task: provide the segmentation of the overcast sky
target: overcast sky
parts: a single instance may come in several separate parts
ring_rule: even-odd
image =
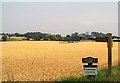
[[[118,34],[118,3],[116,2],[3,2],[2,5],[2,31],[11,33],[16,32],[24,33],[30,31],[37,31],[55,34],[59,34],[63,35],[70,34],[74,32],[80,32],[78,33],[96,31],[103,32],[108,33],[106,32],[111,32],[116,35]]]

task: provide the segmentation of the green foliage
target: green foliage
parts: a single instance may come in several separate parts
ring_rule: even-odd
[[[107,34],[105,34],[101,32],[93,32],[95,31],[91,32],[91,35],[94,37],[107,37]]]
[[[31,39],[29,38],[36,40],[40,40],[47,34],[45,34],[38,32],[29,32],[25,34],[25,37]]]
[[[5,35],[3,35],[2,38],[3,41],[7,41],[7,36]]]
[[[49,41],[47,40],[56,41],[62,41],[63,39],[63,37],[61,35],[57,34],[58,35],[46,34],[38,32],[29,32],[25,34],[26,39],[27,38],[30,38],[36,40],[45,40]]]
[[[63,41],[63,37],[61,35],[58,34],[56,35],[57,41]]]
[[[91,35],[87,34],[87,32],[82,34],[80,34],[77,32],[75,32],[70,35],[68,34],[64,37],[63,37],[59,34],[50,34],[38,32],[28,32],[23,34],[17,33],[10,34],[8,33],[2,33],[2,35],[5,35],[9,37],[10,40],[10,37],[14,36],[17,37],[26,37],[28,41],[30,39],[40,41],[40,40],[44,40],[47,41],[45,40],[50,41],[64,41],[71,42],[83,40],[94,40],[102,42],[100,41],[104,42],[103,41],[107,42],[106,41],[107,34],[105,34],[101,32],[91,32]],[[116,36],[113,36],[113,38],[118,38],[119,40],[120,37]]]
[[[95,78],[91,79],[87,79],[89,78],[87,76],[77,77],[71,77],[73,76],[66,78],[64,78],[61,80],[57,82],[63,83],[69,81],[84,81],[98,83],[99,82],[103,82],[104,83],[106,81],[112,81],[114,83],[115,82],[116,83],[116,80],[118,82],[119,81],[120,83],[120,65],[116,66],[115,65],[112,69],[112,74],[111,78],[109,78],[107,73],[108,69],[106,68],[99,70]]]
[[[43,40],[50,40],[50,35],[45,35],[43,38]]]
[[[80,38],[77,32],[73,33],[72,33],[70,37],[70,35],[66,35],[65,40],[66,41],[80,41]]]

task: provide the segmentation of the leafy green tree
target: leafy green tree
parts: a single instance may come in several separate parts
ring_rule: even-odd
[[[7,36],[5,34],[3,37],[2,35],[2,40],[5,41],[7,41]]]
[[[43,40],[50,40],[50,35],[45,35],[43,38]]]
[[[64,37],[64,40],[67,41],[71,41],[71,36],[70,35],[66,35],[66,37]]]
[[[52,40],[56,41],[57,39],[55,35],[51,35],[49,36],[50,40]]]
[[[39,40],[45,37],[46,34],[45,34],[38,32],[29,32],[25,34],[26,39],[27,38],[31,38],[35,40]]]
[[[80,41],[80,37],[79,37],[77,32],[76,32],[72,34],[71,35],[71,41]]]
[[[107,34],[105,34],[101,32],[91,32],[92,37],[107,37]]]
[[[63,39],[61,35],[57,34],[56,36],[55,34],[57,41],[63,41]]]
[[[18,37],[19,35],[19,33],[14,33],[14,36]]]

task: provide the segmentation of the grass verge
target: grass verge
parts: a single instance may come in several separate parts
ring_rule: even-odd
[[[80,82],[81,81],[81,82],[90,82],[90,83],[93,83],[94,82],[94,83],[102,82],[102,83],[107,82],[108,83],[111,82],[111,83],[120,83],[120,65],[114,66],[112,67],[112,75],[111,78],[108,77],[107,71],[109,70],[106,68],[100,69],[97,74],[94,78],[88,79],[88,77],[87,76],[81,76],[81,77],[68,77],[68,78],[63,78],[62,80],[58,81],[59,83],[66,83],[68,80],[70,82],[76,81],[76,82],[79,81]],[[110,81],[108,82],[108,81]]]

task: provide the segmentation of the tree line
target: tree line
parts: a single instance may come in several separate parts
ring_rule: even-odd
[[[14,37],[12,36],[19,37],[25,37],[26,39],[24,40],[30,40],[31,39],[37,41],[45,40],[46,41],[79,41],[83,39],[84,40],[95,40],[95,38],[106,38],[107,36],[108,35],[101,32],[91,32],[91,34],[84,33],[80,34],[77,32],[75,32],[69,35],[69,34],[64,37],[59,34],[50,34],[38,32],[28,32],[23,34],[19,33],[12,33],[14,34],[6,33],[2,33],[1,36],[2,34],[2,39],[3,41],[7,41],[7,38]],[[116,37],[118,36],[113,36]]]

